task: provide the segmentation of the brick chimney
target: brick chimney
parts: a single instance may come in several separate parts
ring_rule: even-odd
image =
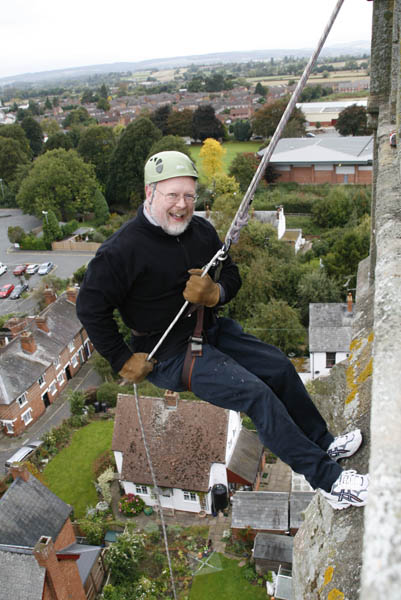
[[[13,338],[22,331],[26,327],[27,323],[27,322],[26,318],[18,317],[11,317],[4,325],[4,327],[9,329]]]
[[[39,565],[46,569],[46,581],[47,581],[51,591],[51,597],[57,600],[69,600],[70,598],[64,576],[57,558],[52,539],[47,536],[42,536],[36,544],[33,550],[34,555]]]
[[[68,301],[74,304],[76,304],[76,300],[78,295],[79,288],[75,287],[69,287],[66,292]]]
[[[32,332],[30,331],[24,331],[21,333],[20,340],[22,350],[31,354],[35,352],[37,348],[34,336]]]
[[[30,472],[29,471],[25,465],[16,465],[10,467],[10,472],[13,478],[13,480],[15,480],[19,478],[26,482],[28,481],[30,476]]]
[[[168,409],[173,410],[171,409],[176,409],[178,405],[178,401],[180,397],[178,392],[173,391],[169,390],[166,390],[164,395],[164,399],[165,407]]]
[[[57,296],[53,289],[48,288],[45,288],[44,293],[45,304],[48,305],[49,305],[54,302],[57,298]]]
[[[37,328],[47,333],[49,333],[49,329],[46,318],[44,317],[37,316],[36,318],[35,316],[35,320]]]
[[[352,293],[350,292],[348,292],[347,299],[347,312],[351,313],[353,310],[353,300]]]

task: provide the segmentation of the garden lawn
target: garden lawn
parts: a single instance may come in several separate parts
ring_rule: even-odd
[[[232,141],[221,144],[226,151],[223,157],[223,168],[225,173],[227,174],[231,163],[237,154],[248,152],[254,153],[258,151],[261,146],[261,141],[251,142],[241,142]],[[202,160],[198,157],[202,146],[200,145],[194,145],[190,147],[190,154],[195,162],[201,178],[203,178],[202,165]]]
[[[243,568],[239,567],[237,560],[229,559],[220,554],[217,558],[221,561],[222,570],[211,573],[194,575],[189,596],[189,600],[202,600],[209,599],[230,600],[265,600],[268,598],[265,585],[252,585],[242,576]]]
[[[48,464],[43,472],[44,478],[50,490],[65,502],[72,505],[74,509],[74,518],[83,518],[87,506],[95,506],[98,500],[93,482],[95,478],[92,466],[97,457],[111,448],[114,420],[105,420],[103,421],[94,421],[78,430],[73,435],[70,445],[59,452]]]

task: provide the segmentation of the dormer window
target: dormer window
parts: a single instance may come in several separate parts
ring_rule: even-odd
[[[27,399],[25,391],[23,394],[16,399],[16,402],[20,405],[18,406],[23,407],[26,403],[27,405],[28,400]]]

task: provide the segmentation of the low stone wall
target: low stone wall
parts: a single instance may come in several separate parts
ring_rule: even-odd
[[[70,239],[56,242],[52,242],[52,250],[65,251],[70,251],[91,252],[95,253],[101,244],[95,242],[75,241],[75,237]]]

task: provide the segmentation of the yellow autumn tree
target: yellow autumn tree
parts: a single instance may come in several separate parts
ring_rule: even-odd
[[[209,183],[213,182],[216,176],[217,175],[223,173],[223,157],[225,153],[225,150],[219,142],[212,138],[206,138],[202,145],[199,156],[202,162],[202,166],[203,172]]]

